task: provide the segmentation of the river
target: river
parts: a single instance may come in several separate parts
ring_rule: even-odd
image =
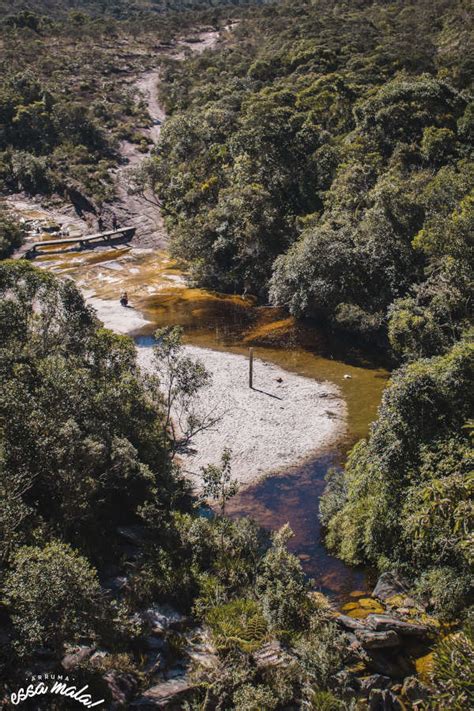
[[[266,528],[275,529],[289,521],[295,535],[289,546],[300,559],[307,574],[314,579],[316,588],[342,601],[357,591],[366,592],[371,586],[366,571],[351,568],[329,554],[323,544],[317,515],[318,501],[324,487],[324,477],[329,467],[342,465],[348,449],[358,439],[367,435],[370,424],[374,419],[388,375],[387,371],[368,362],[355,351],[343,353],[344,346],[323,335],[315,325],[298,323],[279,308],[256,306],[252,299],[214,293],[186,286],[181,271],[164,250],[159,252],[120,246],[90,252],[54,254],[39,257],[35,263],[56,273],[72,277],[86,295],[103,300],[116,300],[122,289],[126,289],[137,312],[148,321],[133,333],[138,344],[148,344],[155,329],[167,325],[181,324],[185,330],[185,342],[202,347],[245,355],[252,345],[257,357],[290,371],[319,381],[327,380],[337,385],[346,401],[348,414],[347,435],[337,444],[306,463],[265,479],[241,491],[230,505],[230,515],[250,515]]]
[[[341,466],[351,444],[366,435],[375,416],[388,375],[384,369],[368,362],[359,354],[327,337],[314,325],[297,323],[281,309],[259,306],[250,298],[219,294],[188,287],[184,281],[182,269],[169,256],[163,246],[163,227],[159,213],[154,223],[150,206],[136,197],[129,199],[120,184],[117,205],[113,206],[122,223],[145,210],[151,224],[140,229],[147,234],[135,244],[95,249],[89,252],[46,252],[35,260],[36,264],[57,274],[72,277],[87,297],[108,301],[117,299],[122,290],[127,290],[136,311],[148,321],[133,333],[138,342],[148,341],[156,328],[177,323],[184,327],[186,342],[198,346],[245,355],[253,345],[259,358],[280,366],[286,370],[320,381],[327,380],[337,384],[347,404],[348,417],[346,437],[304,464],[267,478],[240,492],[231,504],[231,515],[250,515],[266,528],[275,529],[288,521],[295,533],[290,547],[300,559],[305,570],[315,581],[315,587],[341,600],[370,589],[366,572],[348,567],[327,552],[323,545],[317,515],[318,501],[324,486],[324,476],[330,466]],[[59,220],[62,226],[68,226],[71,234],[87,227],[69,213],[54,213],[29,202],[14,199],[10,202],[27,220]],[[136,85],[149,93],[149,105],[153,125],[149,130],[157,138],[163,115],[155,116],[160,108],[152,92],[152,75],[148,74]],[[137,148],[127,144],[123,154],[133,163]],[[215,34],[207,32],[202,46],[210,46],[215,40]],[[158,235],[155,241],[149,239],[150,233]]]

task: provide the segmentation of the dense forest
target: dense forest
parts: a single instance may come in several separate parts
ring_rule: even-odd
[[[149,161],[147,176],[167,208],[175,253],[189,261],[196,281],[211,288],[252,293],[286,307],[299,318],[310,317],[352,339],[384,348],[402,367],[392,378],[368,443],[359,443],[351,454],[342,481],[332,472],[322,514],[331,547],[352,564],[368,560],[383,569],[395,563],[421,574],[417,584],[453,612],[465,604],[472,582],[470,567],[472,515],[468,417],[472,416],[472,349],[469,338],[472,313],[474,204],[472,148],[474,107],[471,92],[473,58],[468,8],[464,2],[414,3],[301,3],[262,9],[239,23],[233,40],[224,50],[179,64],[170,62],[163,93],[170,115],[156,156]]]
[[[288,552],[289,527],[269,535],[248,518],[230,520],[225,505],[235,492],[230,459],[203,471],[204,490],[219,512],[208,518],[175,461],[167,404],[159,386],[165,362],[174,366],[180,395],[190,397],[205,374],[182,354],[179,330],[159,333],[155,374],[144,375],[137,365],[133,341],[104,329],[75,286],[24,262],[5,260],[23,240],[23,229],[6,210],[0,213],[0,567],[0,677],[8,695],[24,683],[24,675],[64,665],[111,708],[130,708],[161,668],[202,657],[176,708],[249,711],[377,709],[466,709],[473,701],[473,495],[472,454],[474,357],[472,342],[474,186],[473,140],[474,132],[472,13],[467,0],[289,1],[266,3],[89,0],[32,2],[0,2],[0,192],[38,195],[91,209],[114,199],[120,140],[145,141],[135,125],[147,123],[146,108],[123,78],[147,69],[164,46],[204,25],[219,27],[225,40],[214,50],[179,61],[163,57],[161,97],[168,114],[158,146],[135,172],[137,189],[152,189],[163,207],[173,254],[187,265],[193,283],[216,291],[252,295],[388,361],[395,367],[368,437],[353,446],[343,470],[330,470],[319,512],[328,548],[347,563],[397,575],[430,614],[414,619],[418,627],[435,619],[448,634],[435,645],[432,671],[415,706],[408,695],[373,698],[367,676],[380,673],[374,657],[358,657],[354,631],[337,624],[332,607],[304,575],[299,560]],[[37,709],[68,708],[48,698],[24,707]]]
[[[221,290],[256,293],[300,316],[317,317],[355,337],[385,342],[388,335],[396,355],[412,357],[440,353],[459,338],[468,317],[470,266],[473,258],[468,235],[472,225],[472,135],[473,107],[469,92],[473,61],[468,6],[463,2],[416,3],[301,3],[267,8],[237,26],[234,41],[223,51],[170,67],[162,94],[172,118],[167,122],[156,160],[149,166],[150,179],[169,212],[175,253],[190,260],[197,282]]]
[[[332,677],[345,658],[345,636],[334,624],[327,601],[318,594],[312,595],[299,561],[285,549],[291,533],[286,527],[269,538],[248,518],[232,521],[225,517],[225,505],[234,488],[226,463],[205,473],[210,497],[215,498],[222,514],[210,519],[200,516],[188,484],[172,461],[165,405],[154,377],[144,378],[138,370],[132,341],[103,329],[71,281],[62,281],[25,263],[4,261],[0,265],[1,347],[0,351],[2,444],[0,464],[0,517],[2,584],[0,671],[10,693],[21,684],[27,670],[39,672],[50,669],[52,660],[73,658],[75,675],[110,704],[118,696],[126,709],[130,695],[139,691],[165,658],[178,660],[191,642],[170,629],[166,641],[153,638],[153,621],[167,618],[158,603],[174,603],[180,630],[190,613],[206,624],[218,654],[211,669],[204,665],[192,686],[197,708],[276,709],[296,698],[306,699],[311,708],[345,708],[331,690],[338,682]],[[278,666],[268,668],[257,662],[257,650],[280,639],[295,651],[291,656],[277,646]],[[30,708],[56,709],[50,697]],[[108,653],[91,655],[102,647]]]

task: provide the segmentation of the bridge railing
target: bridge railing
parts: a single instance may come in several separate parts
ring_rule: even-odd
[[[129,234],[131,239],[135,232],[135,227],[125,227],[119,229],[96,233],[89,235],[73,237],[60,237],[55,239],[32,243],[28,248],[27,254],[34,254],[41,250],[41,248],[46,247],[57,246],[71,244],[78,244],[82,247],[84,247],[88,244],[98,241],[109,241],[115,238]]]

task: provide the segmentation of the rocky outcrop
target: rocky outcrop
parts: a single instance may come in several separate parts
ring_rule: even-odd
[[[153,605],[140,614],[141,618],[153,634],[157,635],[164,634],[167,630],[181,631],[189,627],[191,620],[177,611],[169,605]]]
[[[159,683],[151,687],[146,691],[137,699],[130,704],[129,708],[134,709],[166,709],[170,711],[183,708],[183,703],[196,686],[185,676]]]
[[[346,630],[353,631],[364,629],[364,624],[361,620],[342,614],[338,614],[335,620],[337,624]]]
[[[184,654],[189,661],[193,668],[210,669],[218,665],[218,660],[217,651],[211,640],[211,639],[205,628],[200,627],[185,635],[187,643],[183,650]]]
[[[421,704],[429,699],[429,691],[428,687],[415,677],[407,677],[404,681],[401,693],[404,699],[408,700],[411,704]]]
[[[128,673],[119,672],[115,670],[111,670],[105,674],[103,678],[108,688],[112,703],[111,708],[125,708],[130,700],[131,700],[137,688],[137,681],[133,675]]]
[[[359,690],[361,694],[365,697],[369,696],[371,691],[375,689],[382,690],[390,686],[391,682],[390,677],[379,674],[372,674],[372,675],[361,678],[358,680]]]
[[[356,630],[356,636],[358,640],[365,649],[397,647],[401,645],[401,640],[398,634],[392,630],[378,632],[363,628]]]
[[[429,635],[430,630],[427,626],[415,623],[407,622],[390,615],[383,615],[369,614],[366,620],[366,623],[369,627],[378,632],[393,631],[400,635],[422,639],[426,639]]]
[[[367,649],[365,652],[365,663],[368,668],[375,673],[390,677],[390,679],[401,680],[408,676],[413,674],[414,670],[413,666],[403,653],[390,653],[385,650],[375,649]]]
[[[374,689],[370,694],[368,707],[369,711],[403,711],[403,706],[394,694],[389,690]]]
[[[380,600],[385,601],[396,595],[406,594],[406,588],[393,572],[385,572],[379,578],[371,596]]]
[[[97,647],[84,645],[69,648],[61,663],[64,670],[66,671],[70,671],[79,666],[83,662],[91,658]]]

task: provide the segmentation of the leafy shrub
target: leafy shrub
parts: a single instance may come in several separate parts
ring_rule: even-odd
[[[279,700],[268,686],[258,685],[242,685],[236,692],[233,697],[235,706],[234,707],[235,711],[272,711],[277,708],[279,704]]]
[[[331,683],[331,678],[339,669],[344,658],[346,642],[344,635],[332,622],[315,618],[312,623],[308,632],[301,636],[295,644],[295,650],[299,660],[300,680],[306,694],[310,699],[315,689],[322,691],[329,691]]]
[[[0,211],[0,259],[3,259],[11,255],[14,250],[22,245],[24,238],[24,231],[7,213]]]
[[[323,496],[320,498],[319,507],[319,516],[322,526],[326,527],[334,515],[342,508],[346,501],[347,496],[346,483],[343,472],[334,468],[330,468],[325,476],[326,485]]]
[[[271,629],[278,632],[291,632],[299,629],[304,626],[310,613],[311,605],[308,597],[309,583],[304,574],[299,560],[287,550],[286,543],[293,534],[289,526],[285,526],[273,535],[273,544],[261,561],[255,585],[258,597],[261,603],[264,615]]]
[[[419,595],[428,600],[430,605],[434,610],[436,614],[443,618],[451,619],[457,616],[464,607],[466,602],[469,598],[473,587],[473,581],[468,572],[464,575],[460,575],[459,570],[445,566],[444,567],[432,568],[423,572],[421,576],[417,579],[416,590]]]
[[[350,453],[345,470],[346,501],[335,512],[328,524],[328,544],[346,560],[356,564],[368,560],[374,563],[408,563],[413,569],[422,571],[445,565],[453,569],[450,579],[464,580],[470,563],[469,559],[472,482],[469,466],[469,443],[463,429],[471,409],[473,349],[471,344],[462,342],[444,356],[416,361],[394,374],[384,395],[378,418],[367,441],[360,441]],[[454,589],[457,606],[462,596],[458,585]]]
[[[74,642],[83,637],[94,637],[102,611],[103,602],[100,587],[95,570],[91,567],[87,560],[67,545],[57,542],[51,542],[43,548],[25,546],[19,549],[12,562],[12,567],[3,584],[3,595],[18,636],[17,646],[22,651],[30,652],[37,646],[50,645],[60,653],[65,642]]]

